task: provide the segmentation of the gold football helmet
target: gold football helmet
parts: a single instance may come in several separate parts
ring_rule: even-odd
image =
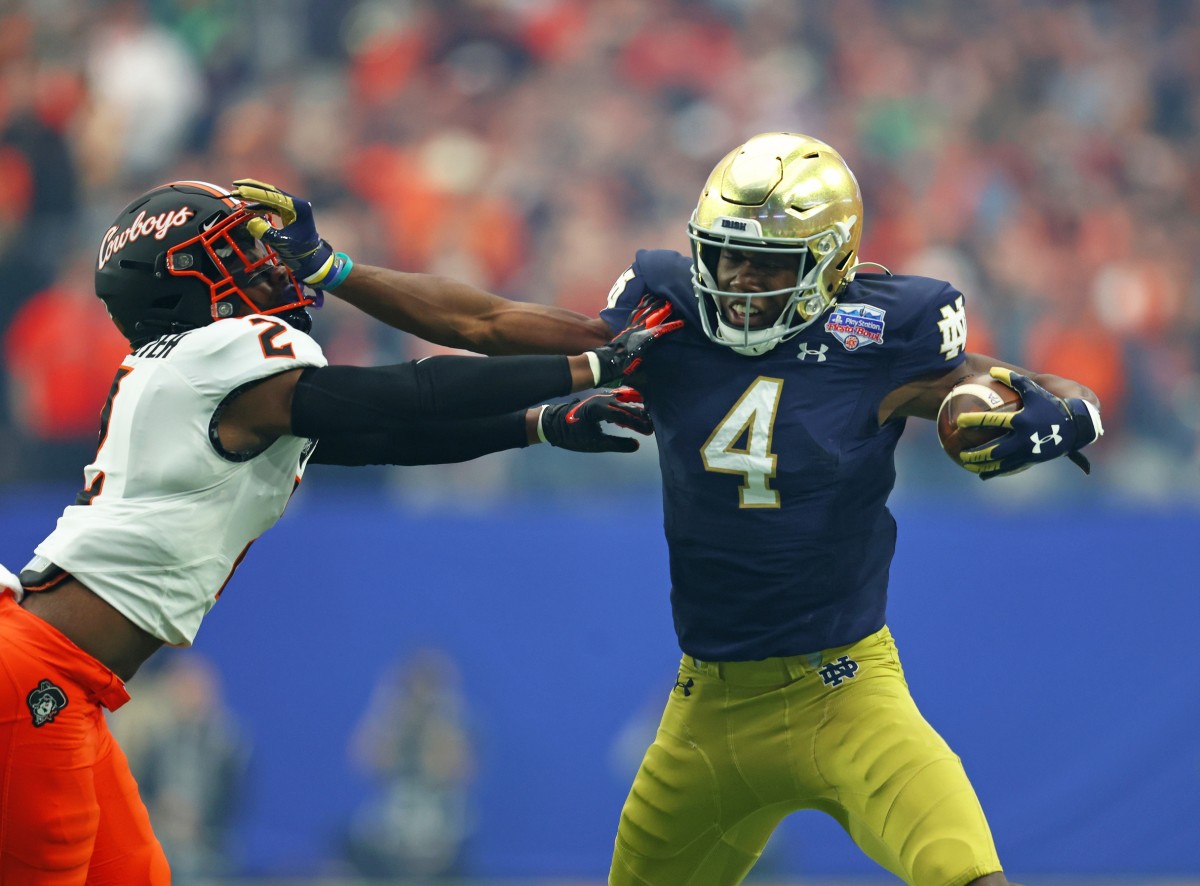
[[[840,154],[826,143],[804,135],[780,132],[756,135],[728,154],[711,172],[688,227],[693,259],[693,282],[704,330],[711,340],[747,355],[762,354],[809,326],[836,301],[842,289],[852,278],[861,236],[863,205],[858,183]],[[727,247],[745,252],[780,252],[800,255],[796,283],[787,289],[752,293],[720,291],[715,273],[722,248]],[[786,306],[772,325],[759,329],[749,327],[753,299],[790,293]],[[728,322],[718,299],[736,299],[746,302],[744,327]]]

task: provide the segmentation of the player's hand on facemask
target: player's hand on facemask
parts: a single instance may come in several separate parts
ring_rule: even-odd
[[[248,203],[250,211],[276,214],[284,226],[275,229],[266,218],[257,217],[247,222],[247,229],[255,237],[275,250],[284,264],[306,284],[316,289],[331,291],[343,281],[354,264],[344,253],[336,253],[316,230],[311,203],[267,183],[252,179],[242,179],[234,182],[233,194]]]
[[[653,427],[638,391],[628,387],[621,387],[568,402],[543,407],[538,420],[538,435],[544,441],[554,446],[578,452],[633,452],[639,448],[638,440],[627,437],[608,434],[601,429],[600,423],[605,422],[646,435],[652,433]]]
[[[642,363],[646,353],[657,339],[676,330],[684,325],[682,320],[666,321],[672,311],[672,305],[664,299],[647,294],[641,301],[630,316],[625,328],[614,336],[608,344],[588,352],[596,357],[593,367],[598,385],[626,378],[634,373]]]
[[[1079,450],[1093,442],[1103,434],[1099,411],[1093,404],[1081,398],[1062,398],[1053,394],[1027,376],[1002,367],[991,367],[990,375],[1019,393],[1022,401],[1021,408],[1013,412],[971,412],[960,415],[957,421],[959,427],[1003,428],[1008,432],[991,443],[963,451],[959,456],[966,469],[978,473],[984,480],[1018,472],[1032,465],[1065,455],[1086,473],[1090,473],[1090,462]]]

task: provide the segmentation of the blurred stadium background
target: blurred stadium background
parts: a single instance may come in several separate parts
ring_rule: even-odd
[[[1200,617],[1194,550],[1200,535],[1200,1],[1036,0],[408,0],[0,0],[0,562],[19,568],[77,488],[122,342],[91,292],[91,258],[104,226],[134,194],[168,179],[259,177],[314,200],[323,235],[360,261],[462,277],[499,293],[594,313],[637,247],[686,248],[685,223],[709,168],[753,132],[791,128],[831,141],[859,174],[867,205],[863,258],[951,280],[969,296],[972,349],[1084,380],[1104,398],[1106,431],[1088,479],[1065,462],[985,485],[945,461],[929,424],[909,427],[894,506],[902,529],[889,612],[919,704],[967,762],[1013,878],[1035,886],[1200,883],[1200,698],[1191,627]],[[182,883],[351,883],[368,876],[427,882],[592,886],[603,879],[620,804],[676,671],[653,444],[632,458],[515,451],[458,467],[385,470],[312,469],[282,524],[260,541],[190,651],[160,654],[130,685],[136,699],[115,719]],[[754,883],[886,883],[827,820],[799,813],[773,839]],[[369,364],[421,357],[437,350],[328,300],[315,329],[332,361]]]

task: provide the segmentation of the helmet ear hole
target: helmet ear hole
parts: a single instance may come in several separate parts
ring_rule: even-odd
[[[125,259],[119,260],[119,267],[126,270],[139,271],[145,273],[155,273],[155,265],[147,262]]]

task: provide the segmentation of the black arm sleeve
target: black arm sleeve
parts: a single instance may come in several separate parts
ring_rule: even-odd
[[[505,415],[476,419],[415,422],[405,427],[404,431],[351,434],[334,434],[321,436],[310,459],[311,463],[348,466],[381,464],[402,465],[418,465],[462,462],[494,452],[527,446],[527,438],[524,410]]]
[[[467,357],[439,356],[416,362],[377,367],[332,366],[305,369],[296,384],[291,407],[292,430],[297,436],[316,437],[407,429],[413,422],[503,415],[572,392],[571,372],[566,356]]]

